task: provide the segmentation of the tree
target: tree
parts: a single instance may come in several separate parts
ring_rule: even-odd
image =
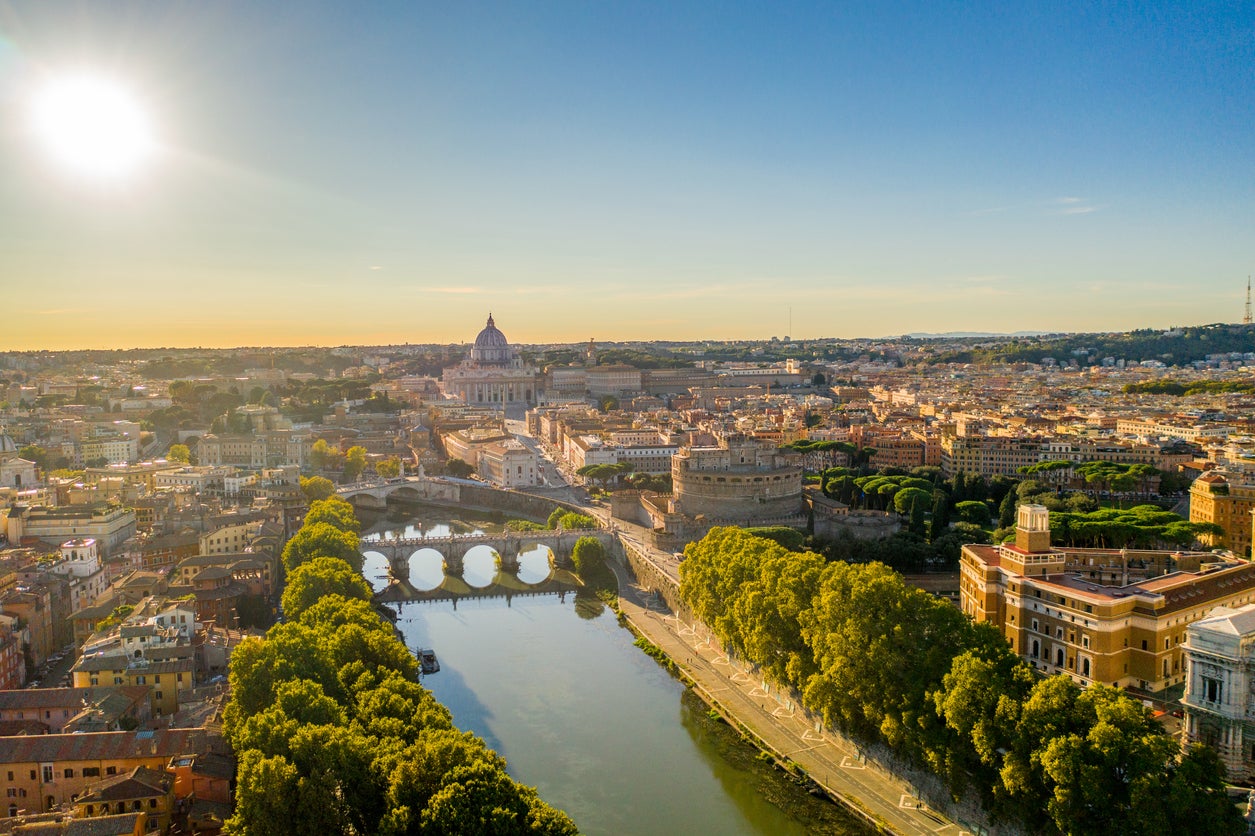
[[[317,470],[324,470],[330,465],[334,456],[331,448],[325,439],[319,438],[312,445],[310,456],[310,463],[313,468]],[[338,449],[334,451],[338,455]]]
[[[945,491],[939,490],[933,492],[933,503],[931,516],[930,535],[931,539],[935,541],[945,531],[949,524],[950,500]]]
[[[347,531],[356,534],[360,531],[360,524],[350,503],[335,496],[312,502],[302,525],[307,526],[317,523],[327,523],[342,531]]]
[[[312,525],[303,526],[287,543],[282,554],[282,560],[286,571],[290,573],[303,563],[317,557],[337,557],[349,564],[356,571],[360,573],[363,561],[359,548],[358,537],[354,533],[341,530],[326,522],[316,522]]]
[[[557,524],[564,530],[592,529],[597,528],[597,522],[593,517],[575,512],[566,512],[559,519]]]
[[[969,500],[956,503],[954,508],[960,520],[974,524],[985,528],[989,527],[992,521],[989,508],[983,501]]]
[[[447,474],[456,478],[466,478],[472,475],[475,471],[471,465],[461,459],[451,458],[445,461],[445,470]]]
[[[1008,491],[1004,497],[999,507],[999,516],[998,523],[1000,528],[1006,528],[1011,526],[1015,523],[1016,515],[1016,493]]]
[[[191,455],[189,446],[180,443],[172,444],[167,453],[167,461],[176,462],[186,464],[190,463]]]
[[[585,536],[577,539],[572,552],[572,559],[577,573],[581,575],[601,565],[605,558],[605,550],[601,542],[595,537]]]
[[[290,619],[297,619],[310,607],[324,597],[336,595],[346,599],[371,600],[371,589],[361,574],[355,571],[346,563],[338,558],[318,557],[299,565],[288,576],[281,603],[285,616]]]
[[[41,470],[46,469],[48,464],[49,458],[48,452],[43,447],[33,444],[28,444],[19,449],[18,456],[23,459],[34,462]]]
[[[335,485],[329,479],[319,476],[300,477],[300,488],[307,502],[311,503],[329,498],[335,494]]]
[[[357,480],[365,469],[367,452],[365,448],[360,446],[352,446],[346,451],[343,472],[343,481],[352,483]]]
[[[389,479],[399,477],[401,470],[401,461],[399,457],[393,456],[376,463],[375,468],[376,473],[382,478]]]

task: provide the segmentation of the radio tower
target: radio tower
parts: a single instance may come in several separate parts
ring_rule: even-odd
[[[1251,279],[1248,275],[1248,282],[1246,294],[1246,301],[1245,305],[1243,323],[1247,325],[1252,324],[1252,313],[1251,290]]]

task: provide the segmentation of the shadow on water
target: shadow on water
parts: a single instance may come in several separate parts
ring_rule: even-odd
[[[423,677],[423,685],[431,691],[444,706],[457,706],[457,726],[462,729],[474,729],[490,748],[505,756],[504,744],[491,730],[495,715],[477,696],[457,667],[456,663],[446,658],[441,661],[441,670],[437,673]],[[433,605],[417,603],[404,603],[399,605],[400,613],[396,623],[409,641],[418,643],[408,648],[413,652],[422,647],[432,647],[431,642],[422,627],[422,619],[414,617],[413,608]]]
[[[748,803],[753,798],[764,799],[812,834],[831,834],[835,836],[860,836],[877,832],[837,803],[811,794],[790,775],[759,756],[760,750],[722,720],[711,715],[707,705],[689,688],[682,693],[680,705],[680,722],[706,757],[713,773],[725,790],[750,819],[756,816],[755,804]]]

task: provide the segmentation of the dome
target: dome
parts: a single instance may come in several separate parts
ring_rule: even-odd
[[[474,345],[470,352],[470,361],[481,366],[508,367],[517,365],[517,352],[510,346],[506,337],[495,325],[493,317],[489,314],[486,326],[478,335]]]
[[[475,341],[475,348],[480,349],[499,349],[508,347],[508,341],[504,334],[496,327],[493,317],[489,314],[486,326],[478,335]]]
[[[17,453],[18,449],[12,438],[6,434],[0,433],[0,453]]]

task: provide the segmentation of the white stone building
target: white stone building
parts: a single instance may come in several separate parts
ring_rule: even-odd
[[[1205,618],[1188,626],[1184,652],[1186,671],[1186,692],[1182,702],[1185,708],[1185,732],[1190,742],[1201,742],[1216,749],[1225,765],[1231,782],[1246,781],[1255,776],[1255,672],[1255,603],[1237,608],[1218,607]]]
[[[536,394],[538,369],[525,365],[516,347],[511,346],[505,336],[495,325],[494,319],[490,313],[486,326],[478,335],[468,357],[458,365],[444,369],[441,386],[446,394],[470,405],[489,407],[502,410],[512,406],[530,406],[536,404]]]

